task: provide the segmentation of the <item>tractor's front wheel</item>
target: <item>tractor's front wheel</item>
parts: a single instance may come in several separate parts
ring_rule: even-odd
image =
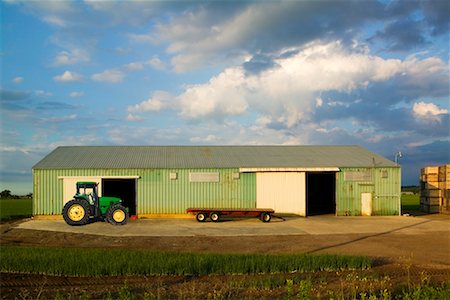
[[[114,225],[124,225],[128,222],[129,216],[128,212],[125,207],[119,204],[116,204],[109,207],[106,214],[106,220],[110,223]]]
[[[73,199],[65,204],[62,213],[63,217],[67,224],[74,226],[84,225],[89,222],[90,210],[90,206],[88,202],[84,200]]]

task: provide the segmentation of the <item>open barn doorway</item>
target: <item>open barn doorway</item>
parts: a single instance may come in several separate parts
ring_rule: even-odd
[[[335,172],[308,172],[306,178],[306,188],[307,198],[306,202],[307,206],[307,216],[325,214],[336,214],[336,177]]]
[[[123,205],[129,209],[129,216],[136,215],[136,179],[102,179],[102,196],[118,197],[123,200]]]

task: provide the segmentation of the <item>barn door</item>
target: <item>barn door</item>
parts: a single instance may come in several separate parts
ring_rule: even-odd
[[[257,172],[257,208],[272,208],[278,213],[290,213],[297,214],[302,216],[306,216],[306,203],[305,172]]]
[[[361,215],[366,216],[371,216],[372,214],[372,193],[362,193],[361,196]]]

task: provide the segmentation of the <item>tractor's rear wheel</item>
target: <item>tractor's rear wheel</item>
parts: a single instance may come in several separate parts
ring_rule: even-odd
[[[84,225],[89,222],[90,210],[90,206],[88,202],[84,200],[73,199],[65,204],[62,213],[63,217],[67,224],[74,226]]]
[[[106,220],[110,223],[116,225],[124,225],[128,222],[129,216],[128,212],[125,207],[119,204],[116,204],[109,207],[106,214]]]

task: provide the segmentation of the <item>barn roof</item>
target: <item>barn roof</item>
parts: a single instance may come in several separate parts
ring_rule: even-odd
[[[362,147],[353,145],[354,146],[63,146],[57,148],[35,165],[32,169],[129,169],[152,168],[281,168],[336,167],[397,167],[395,163]]]

